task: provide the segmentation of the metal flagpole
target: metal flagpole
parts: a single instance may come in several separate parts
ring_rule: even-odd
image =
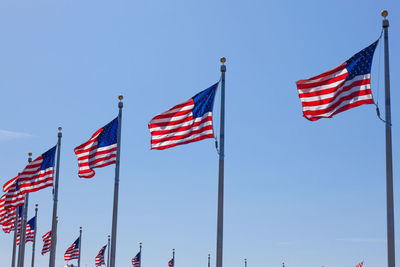
[[[29,193],[25,193],[25,199],[23,207],[21,222],[20,240],[19,244],[18,257],[18,261],[17,266],[19,267],[23,267],[24,265],[25,246],[27,218],[29,199]],[[32,162],[32,157],[31,159],[32,154],[30,151],[28,154],[28,163]]]
[[[50,256],[49,263],[49,267],[55,267],[56,248],[57,236],[57,226],[58,222],[57,217],[58,192],[59,178],[60,154],[61,145],[62,131],[61,133],[62,129],[63,128],[59,127],[58,130],[57,155],[55,176],[55,181],[53,189],[53,211],[52,220],[51,239]]]
[[[80,231],[79,242],[79,248],[78,263],[78,267],[80,267],[81,252],[82,236],[82,227],[80,227]]]
[[[35,251],[36,240],[37,228],[38,230],[37,225],[37,216],[38,208],[38,204],[35,204],[35,225],[34,234],[34,238],[32,246],[32,252],[31,267],[34,267]]]
[[[115,267],[116,247],[117,224],[118,206],[119,181],[120,160],[121,138],[122,111],[123,105],[123,97],[121,94],[118,98],[120,100],[118,104],[119,109],[118,120],[118,128],[117,151],[116,160],[115,175],[114,190],[113,213],[112,222],[111,243],[111,252],[110,267]]]
[[[244,259],[245,267],[247,267],[247,259],[246,258]]]
[[[110,265],[110,235],[108,235],[108,239],[107,254],[108,252],[107,261],[107,267],[111,266]]]
[[[175,249],[173,249],[173,263],[172,267],[175,267]]]
[[[208,254],[208,267],[210,267],[210,254]]]
[[[222,64],[220,69],[221,71],[221,113],[220,124],[219,157],[219,169],[218,192],[218,206],[217,229],[217,246],[216,263],[216,267],[222,267],[223,253],[223,217],[224,185],[224,143],[225,135],[224,131],[225,117],[225,76],[226,68],[225,64],[226,60],[223,56],[220,60]]]
[[[140,251],[139,249],[140,256],[139,267],[141,267],[142,259],[142,253],[141,255],[142,249],[142,242],[139,243],[140,247]]]
[[[16,246],[18,222],[18,207],[16,207],[15,210],[15,214],[14,229],[13,246],[12,256],[12,260],[11,267],[15,267],[16,259],[16,252],[17,246]]]
[[[394,212],[393,189],[393,177],[392,154],[392,144],[391,121],[391,112],[390,89],[389,64],[389,55],[388,32],[389,22],[386,18],[388,13],[385,9],[381,14],[383,18],[382,25],[384,33],[384,43],[385,65],[385,111],[386,131],[385,129],[386,137],[386,180],[387,202],[387,238],[388,260],[388,267],[395,267],[395,254],[394,219]]]

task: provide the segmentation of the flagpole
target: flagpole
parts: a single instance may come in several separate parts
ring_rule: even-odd
[[[23,267],[24,265],[25,246],[26,232],[27,218],[29,199],[29,193],[25,193],[23,209],[22,213],[21,224],[20,238],[18,254],[18,262],[17,266],[19,267]],[[28,154],[28,163],[32,162],[32,157],[31,159],[32,154],[30,151]]]
[[[391,111],[390,88],[389,65],[389,55],[388,32],[389,22],[386,18],[389,13],[385,10],[381,12],[383,18],[382,25],[384,33],[384,43],[385,65],[385,115],[386,127],[385,131],[386,139],[386,180],[387,202],[387,238],[388,260],[388,267],[395,267],[395,250],[394,227],[394,212],[393,189],[393,176],[392,153],[392,143],[391,120]]]
[[[80,227],[80,231],[79,242],[79,248],[78,263],[78,267],[80,267],[81,251],[82,235],[82,227]]]
[[[35,251],[36,240],[37,226],[37,218],[38,208],[38,204],[35,204],[35,223],[34,234],[34,238],[32,246],[32,254],[31,267],[34,267]]]
[[[246,258],[244,259],[245,267],[247,267],[247,259]]]
[[[16,254],[17,246],[16,246],[18,222],[18,207],[15,207],[15,212],[14,229],[13,246],[12,256],[12,260],[11,267],[15,267],[16,259]]]
[[[121,94],[118,98],[120,100],[118,104],[119,111],[118,118],[118,128],[117,151],[116,159],[115,176],[114,191],[113,212],[112,223],[111,242],[111,252],[110,267],[115,267],[116,247],[117,224],[118,206],[119,181],[120,160],[121,130],[122,119],[123,97]],[[53,267],[55,266],[50,266]]]
[[[107,261],[107,267],[110,267],[110,235],[108,235],[108,239],[107,254],[108,252]]]
[[[58,130],[57,155],[56,167],[55,176],[56,174],[53,190],[53,213],[52,217],[51,242],[50,252],[49,267],[55,267],[56,248],[57,236],[57,226],[58,222],[57,218],[58,218],[57,214],[58,194],[59,177],[60,155],[61,144],[62,132],[62,128],[60,127],[59,126]]]
[[[226,60],[223,56],[220,60],[222,64],[220,68],[221,72],[221,108],[220,129],[219,152],[219,169],[218,192],[218,206],[217,229],[217,244],[216,263],[216,267],[222,267],[223,253],[223,213],[224,189],[224,150],[225,128],[225,76],[226,68],[225,64]]]
[[[210,254],[208,254],[208,267],[210,267]]]
[[[141,255],[142,249],[142,242],[139,243],[140,247],[140,251],[139,249],[140,256],[139,267],[141,267],[142,259],[142,253]]]

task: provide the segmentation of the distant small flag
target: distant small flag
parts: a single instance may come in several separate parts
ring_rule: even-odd
[[[374,104],[370,83],[370,77],[372,61],[375,49],[379,40],[359,52],[339,66],[324,73],[314,77],[304,80],[296,81],[299,96],[302,103],[303,116],[310,121],[314,121],[323,118],[330,118],[339,113],[352,108],[365,104]]]
[[[26,243],[28,242],[32,242],[34,241],[35,225],[36,217],[34,217],[28,221],[26,225]],[[21,227],[20,220],[18,224],[17,240],[16,244],[19,245],[20,241],[20,229]]]
[[[43,255],[48,252],[50,251],[51,243],[51,231],[48,232],[44,235],[42,237],[44,243],[43,246],[41,254]]]
[[[209,138],[214,138],[212,120],[212,114],[215,95],[218,86],[218,82],[207,89],[199,93],[190,99],[156,116],[147,124],[151,134],[151,148],[161,150],[175,146],[189,143]]]
[[[116,163],[117,146],[118,126],[118,117],[113,120],[105,126],[96,131],[88,141],[80,145],[73,150],[78,157],[78,162],[79,170],[78,174],[80,178],[91,178],[95,175],[95,171],[92,169],[110,165]]]
[[[37,158],[33,161],[28,164],[23,171],[19,174],[18,185],[20,189],[21,194],[29,193],[37,191],[48,187],[53,186],[53,177],[55,157],[56,147],[55,145],[54,147],[50,149]]]
[[[96,267],[98,266],[105,265],[104,254],[105,254],[105,250],[107,246],[108,245],[106,245],[102,247],[95,259],[95,265]]]
[[[32,218],[27,222],[26,231],[26,242],[32,242],[34,241],[36,220],[36,216]]]
[[[73,259],[78,259],[79,257],[79,251],[80,239],[78,236],[78,238],[67,250],[64,255],[65,262]]]
[[[362,267],[363,266],[363,262],[359,263],[356,267]]]
[[[174,259],[173,258],[168,262],[168,266],[170,267],[174,267]]]
[[[137,255],[132,259],[132,263],[133,267],[140,267],[141,263],[141,252],[137,253]]]

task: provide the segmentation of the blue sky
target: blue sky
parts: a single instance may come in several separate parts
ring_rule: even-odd
[[[334,118],[311,122],[302,117],[295,81],[316,75],[338,65],[377,39],[381,30],[380,10],[389,9],[395,204],[396,257],[400,260],[400,228],[399,153],[400,97],[398,76],[400,39],[398,34],[400,5],[393,0],[375,1],[177,1],[95,1],[3,0],[0,4],[1,59],[0,68],[0,140],[1,184],[15,176],[26,164],[28,151],[36,157],[56,144],[58,126],[63,127],[59,200],[59,221],[56,266],[64,266],[63,253],[79,235],[79,227],[83,226],[82,266],[94,267],[94,259],[111,230],[114,166],[99,169],[92,180],[78,179],[77,163],[73,148],[89,139],[94,132],[117,116],[117,95],[124,94],[118,229],[117,266],[131,266],[130,259],[136,255],[139,242],[143,242],[143,267],[167,266],[172,248],[176,248],[176,267],[206,267],[208,252],[215,262],[218,158],[212,139],[161,151],[151,151],[147,124],[153,116],[185,100],[219,80],[219,57],[227,57],[226,90],[226,136],[224,266],[243,266],[243,259],[248,257],[248,267],[280,266],[283,260],[287,267],[333,267],[354,266],[363,259],[366,267],[386,266],[386,217],[384,124],[378,120],[373,105],[366,105],[338,115]],[[52,201],[50,188],[30,195],[29,218],[34,214],[34,202],[39,204],[36,267],[48,266],[48,255],[40,256],[41,238],[51,227]],[[375,53],[372,72],[372,91],[382,110],[384,105],[383,47],[380,43]],[[0,234],[0,260],[4,266],[10,266],[12,235]],[[27,244],[26,267],[30,264],[31,244]],[[218,95],[214,111],[219,116]],[[215,126],[220,127],[216,116]]]

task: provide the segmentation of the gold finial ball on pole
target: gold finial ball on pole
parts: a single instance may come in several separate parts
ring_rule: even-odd
[[[80,226],[80,230],[82,230],[82,226]]]
[[[29,152],[28,155],[30,158],[32,156],[32,152]]]
[[[118,98],[121,102],[123,99],[123,95],[119,95]]]
[[[38,204],[35,204],[35,207],[38,207]]]
[[[226,58],[225,57],[221,57],[223,58],[220,58],[220,62],[224,64],[226,62]]]
[[[388,15],[388,11],[387,10],[383,10],[381,13],[381,16],[386,19],[386,18]]]
[[[139,244],[141,247],[142,243],[142,242],[140,242]]]

